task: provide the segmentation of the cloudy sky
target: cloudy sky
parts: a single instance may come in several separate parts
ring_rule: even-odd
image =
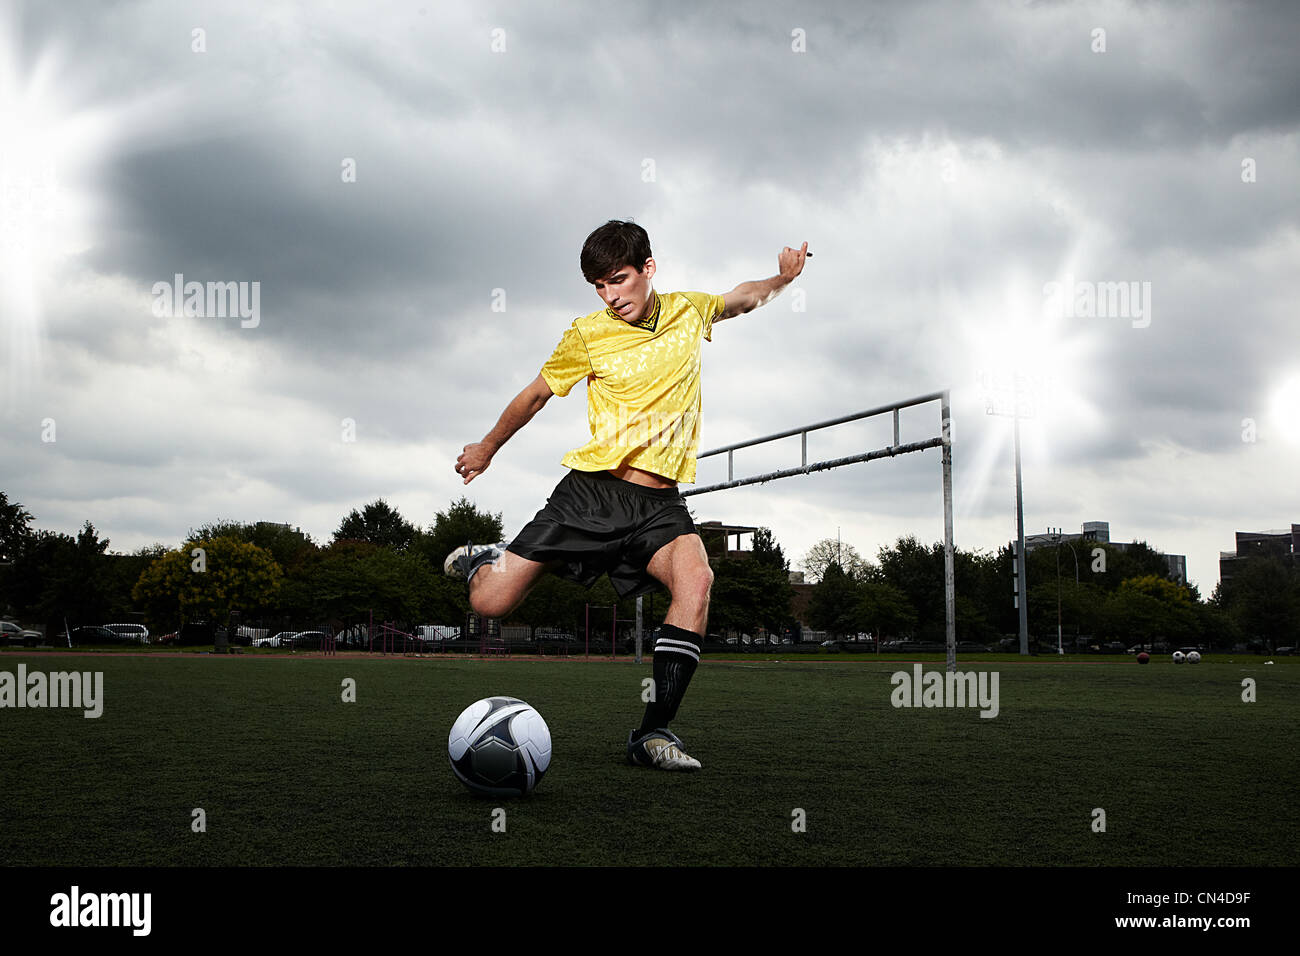
[[[841,3],[189,2],[156,1],[0,5],[0,339],[6,355],[0,393],[0,488],[35,514],[37,527],[73,532],[88,518],[122,552],[155,542],[177,547],[189,529],[215,519],[287,521],[325,542],[347,512],[381,496],[420,526],[462,493],[518,531],[562,475],[560,456],[587,439],[584,389],[552,401],[468,488],[452,470],[457,453],[487,432],[512,396],[534,377],[572,318],[601,306],[577,268],[583,237],[607,218],[634,218],[651,233],[660,289],[718,292],[774,273],[780,248],[807,240],[815,254],[795,286],[765,308],[722,325],[705,348],[703,448],[710,448],[948,388],[952,392],[956,544],[991,551],[1015,536],[1012,419],[986,415],[986,383],[1008,383],[1015,368],[1037,389],[1035,418],[1022,422],[1026,531],[1109,520],[1112,537],[1186,555],[1189,575],[1208,597],[1235,531],[1282,528],[1300,519],[1300,333],[1296,305],[1300,282],[1300,14],[1291,3]],[[936,542],[944,533],[938,450],[691,499],[697,519],[769,526],[795,562],[820,538],[840,535],[868,556],[906,532]],[[239,316],[167,314],[176,275],[186,282],[244,284],[249,308]],[[810,459],[839,457],[890,443],[884,418],[810,436]],[[798,464],[798,439],[736,456],[738,474]],[[937,404],[903,414],[903,441],[938,435]],[[700,463],[701,484],[722,478],[718,460]]]

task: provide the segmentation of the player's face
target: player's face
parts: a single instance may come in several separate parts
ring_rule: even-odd
[[[598,294],[607,307],[625,321],[633,323],[646,317],[653,305],[653,289],[651,281],[655,271],[655,263],[652,258],[647,260],[640,273],[632,266],[621,267],[609,276],[593,283]]]

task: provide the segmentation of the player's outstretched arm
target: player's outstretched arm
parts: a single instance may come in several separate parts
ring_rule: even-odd
[[[486,470],[495,454],[506,441],[531,420],[554,394],[541,374],[522,390],[508,405],[495,426],[482,441],[465,446],[455,465],[456,472],[463,477],[465,485]]]
[[[807,252],[808,243],[804,242],[799,250],[786,246],[778,257],[779,273],[771,278],[742,283],[723,296],[725,305],[724,311],[714,321],[718,321],[749,312],[768,303],[802,272],[805,260],[811,254]]]

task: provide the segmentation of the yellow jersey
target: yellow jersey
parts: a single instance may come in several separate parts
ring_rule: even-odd
[[[609,470],[624,464],[676,481],[694,482],[700,427],[702,341],[711,340],[712,321],[724,311],[723,296],[697,292],[658,293],[649,317],[634,325],[603,309],[575,319],[540,372],[554,394],[564,397],[578,381],[586,378],[591,441],[563,456],[562,464],[580,471]]]

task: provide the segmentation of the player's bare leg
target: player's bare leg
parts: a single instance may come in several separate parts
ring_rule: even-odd
[[[706,628],[711,587],[714,578],[701,537],[697,534],[684,534],[665,545],[653,556],[646,570],[669,590],[671,601],[664,622],[703,637]]]
[[[547,563],[534,561],[506,551],[498,560],[480,567],[470,580],[470,604],[474,611],[483,617],[496,618],[506,617],[522,603],[535,584],[547,570]]]

